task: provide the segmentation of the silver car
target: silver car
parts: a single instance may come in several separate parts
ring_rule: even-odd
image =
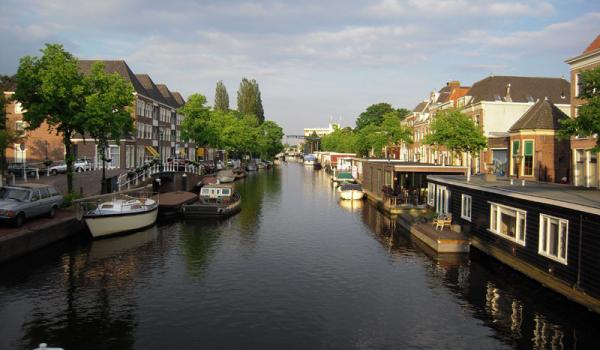
[[[10,221],[17,227],[21,226],[26,219],[42,215],[46,215],[53,218],[57,210],[63,203],[63,196],[51,185],[30,183],[19,185],[7,186],[0,188],[0,220]]]

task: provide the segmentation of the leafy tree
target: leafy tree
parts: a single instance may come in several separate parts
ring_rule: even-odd
[[[401,119],[398,113],[391,112],[384,115],[383,120],[381,127],[382,131],[386,134],[388,141],[388,145],[393,145],[403,141],[407,143],[412,143],[412,131],[409,129],[401,125]]]
[[[71,138],[76,133],[84,134],[84,120],[82,113],[85,107],[85,86],[84,79],[77,66],[77,59],[63,49],[62,45],[56,44],[47,44],[42,50],[42,57],[24,56],[21,60],[16,76],[17,81],[14,98],[22,104],[25,110],[24,119],[29,125],[30,130],[37,128],[44,122],[48,123],[50,129],[63,137],[67,167],[67,174],[68,192],[73,193],[73,157]]]
[[[347,127],[348,128],[335,128],[333,132],[327,135],[324,135],[321,139],[321,147],[324,151],[328,151],[348,153],[355,152],[356,140],[356,134],[351,128]]]
[[[229,97],[225,86],[223,82],[222,81],[218,81],[216,85],[215,95],[214,110],[219,111],[228,112],[229,110]]]
[[[440,146],[442,145],[452,152],[459,153],[467,153],[468,180],[470,180],[471,167],[470,166],[470,156],[477,154],[487,146],[487,140],[479,126],[474,122],[472,118],[464,114],[457,110],[444,110],[436,114],[431,124],[430,132],[425,138],[425,144]]]
[[[103,62],[95,62],[89,75],[84,78],[85,88],[85,107],[81,114],[81,118],[84,122],[83,128],[97,143],[98,147],[101,151],[103,164],[102,175],[102,191],[104,192],[106,187],[105,164],[106,160],[105,155],[109,145],[109,141],[113,140],[118,144],[122,137],[133,131],[133,121],[130,108],[134,99],[133,87],[117,73],[107,74]]]
[[[258,126],[259,126],[257,118],[252,115],[247,115],[241,118],[236,118],[231,115],[224,119],[225,124],[222,128],[223,147],[230,152],[241,156],[247,154],[251,155],[259,152],[258,141],[259,137]]]
[[[219,124],[212,118],[210,108],[206,106],[206,97],[200,94],[193,94],[188,99],[185,105],[179,109],[180,113],[185,116],[181,126],[183,139],[192,139],[198,146],[220,147],[221,143]]]
[[[600,135],[600,67],[582,72],[579,77],[580,88],[578,98],[585,100],[586,103],[578,107],[577,117],[567,119],[562,122],[562,127],[558,134],[562,137],[566,138],[577,135],[584,136]],[[595,152],[600,152],[600,138],[596,137],[596,145],[593,150]]]
[[[254,79],[250,80],[243,78],[240,84],[237,94],[237,101],[238,111],[244,115],[253,115],[257,117],[260,124],[264,121],[264,113],[261,96],[258,84]]]
[[[397,112],[389,103],[378,103],[370,106],[363,112],[359,116],[356,121],[356,128],[359,130],[369,125],[374,125],[379,126],[383,121],[383,116],[388,113]]]
[[[259,126],[259,152],[261,156],[270,159],[283,150],[283,146],[281,141],[284,135],[283,130],[278,124],[272,121],[267,120]]]

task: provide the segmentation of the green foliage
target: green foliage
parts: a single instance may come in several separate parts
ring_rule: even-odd
[[[237,104],[239,112],[244,115],[253,115],[257,117],[260,124],[264,121],[264,111],[260,91],[258,84],[254,79],[250,80],[243,78],[240,84],[237,94]]]
[[[394,113],[400,121],[403,119],[411,112],[403,108],[399,109],[395,109],[388,103],[378,103],[370,106],[363,112],[359,116],[356,121],[356,128],[360,130],[368,125],[373,125],[380,126],[382,123],[386,114]]]
[[[355,148],[357,136],[355,132],[350,128],[336,128],[331,134],[325,135],[321,138],[321,146],[322,150],[327,151],[347,153],[351,153],[356,152]]]
[[[577,135],[584,136],[600,135],[600,66],[594,69],[582,72],[579,77],[580,89],[578,98],[585,100],[585,104],[581,105],[578,109],[577,117],[567,119],[562,122],[562,127],[559,131],[559,135],[564,138]],[[593,150],[595,152],[600,152],[600,138],[596,138],[596,145]]]
[[[222,81],[218,81],[216,85],[215,95],[214,110],[218,111],[227,112],[229,111],[229,97],[225,86],[223,82]]]
[[[401,142],[405,142],[409,144],[413,142],[412,137],[412,130],[409,129],[401,125],[401,120],[399,113],[392,112],[384,115],[383,120],[381,127],[381,131],[386,135],[387,141],[389,146],[397,144]]]
[[[475,124],[471,117],[464,114],[457,110],[445,110],[436,114],[431,124],[431,132],[425,138],[425,143],[432,145],[444,146],[449,150],[453,152],[463,152],[475,154],[484,149],[487,145],[487,140],[479,126]]]
[[[51,129],[62,135],[67,161],[67,173],[68,191],[73,192],[72,174],[73,170],[73,162],[70,156],[72,151],[71,140],[74,133],[84,134],[84,124],[85,120],[83,113],[86,103],[85,95],[86,91],[84,79],[77,66],[77,59],[63,49],[62,45],[56,44],[46,44],[41,57],[26,56],[22,58],[16,75],[16,86],[14,98],[20,102],[26,111],[23,118],[29,125],[30,130],[37,128],[45,121]]]
[[[283,148],[281,141],[284,132],[275,122],[267,121],[261,124],[256,116],[252,114],[246,114],[235,111],[212,110],[206,106],[206,98],[200,94],[194,94],[188,98],[187,104],[178,111],[185,116],[182,126],[182,134],[184,138],[191,138],[199,145],[224,149],[233,155],[242,156],[248,154],[253,154],[271,157],[280,152]]]

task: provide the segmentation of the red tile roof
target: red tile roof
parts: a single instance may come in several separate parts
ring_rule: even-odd
[[[589,53],[598,49],[600,49],[600,35],[598,35],[594,41],[584,50],[583,54]]]

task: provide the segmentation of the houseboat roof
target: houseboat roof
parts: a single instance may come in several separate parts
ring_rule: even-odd
[[[355,161],[358,161],[366,163],[382,164],[386,164],[394,167],[394,171],[401,172],[408,172],[441,173],[449,173],[466,174],[467,168],[464,166],[442,165],[430,163],[401,161],[399,160],[356,158],[351,158]]]
[[[505,196],[542,203],[584,212],[600,215],[600,191],[596,189],[590,189],[568,185],[530,181],[525,181],[525,185],[522,187],[522,180],[515,179],[512,185],[509,179],[501,178],[491,181],[486,181],[483,175],[472,176],[469,183],[465,176],[453,175],[429,175],[426,179],[451,185],[474,189]]]
[[[211,183],[203,186],[202,188],[232,188],[234,187],[233,184],[229,183]]]

